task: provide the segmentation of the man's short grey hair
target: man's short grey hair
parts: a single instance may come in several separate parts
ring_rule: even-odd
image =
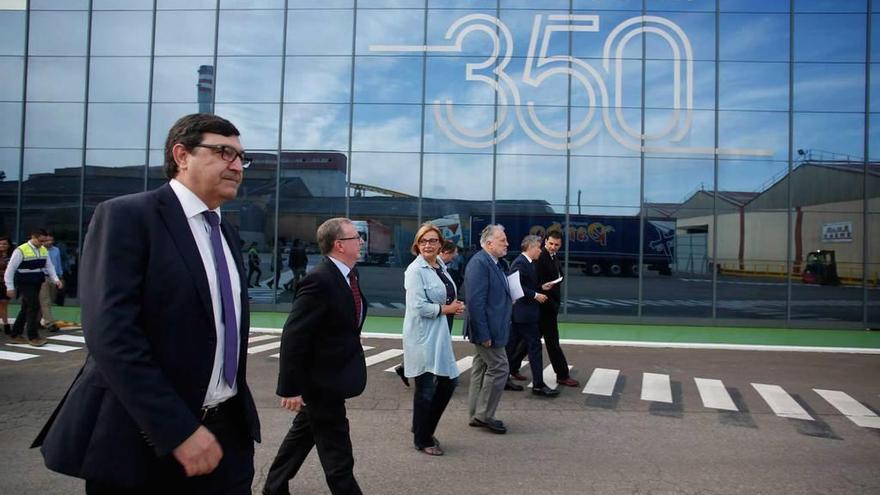
[[[322,255],[326,255],[331,252],[335,241],[343,236],[343,225],[347,223],[351,223],[350,219],[343,217],[336,217],[325,221],[318,227],[316,237],[319,248]]]
[[[480,237],[480,243],[481,247],[485,248],[489,240],[494,236],[497,231],[504,232],[504,227],[500,224],[490,224],[485,227],[482,231]]]
[[[541,246],[541,238],[536,235],[528,235],[523,238],[521,245],[521,251],[525,251],[533,246]]]

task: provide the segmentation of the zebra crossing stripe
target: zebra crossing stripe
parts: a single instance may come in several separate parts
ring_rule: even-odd
[[[397,309],[405,309],[405,304],[397,302],[393,302],[389,304]]]
[[[77,350],[82,349],[81,347],[74,347],[65,345],[47,344],[43,345],[38,348],[27,344],[6,344],[9,346],[20,348],[34,349],[38,349],[44,351],[56,352],[60,353],[64,353]]]
[[[473,361],[473,354],[460,359],[456,362],[458,369],[459,373],[461,374],[468,370],[472,367]]]
[[[82,336],[76,335],[56,335],[48,337],[49,340],[69,342],[84,344],[86,339]]]
[[[403,354],[403,350],[399,349],[389,349],[376,354],[370,356],[365,359],[367,367],[371,366],[377,363],[390,359],[394,358]]]
[[[868,408],[844,392],[819,389],[812,389],[819,395],[858,426],[870,428],[880,428],[880,418]]]
[[[669,403],[673,403],[672,399],[670,379],[669,375],[652,373],[645,372],[643,376],[641,395],[641,399],[647,401]]]
[[[776,415],[781,417],[813,421],[814,420],[793,398],[778,385],[760,384],[752,383],[753,388],[757,391]]]
[[[32,358],[38,357],[38,355],[32,354],[22,353],[16,352],[12,352],[0,350],[0,359],[4,360],[13,361],[20,361]]]
[[[596,301],[599,301],[607,303],[611,305],[624,306],[628,306],[628,304],[620,302],[614,300],[604,299],[596,299]]]
[[[278,335],[258,335],[256,336],[252,336],[248,338],[248,343],[253,343],[278,338]]]
[[[251,347],[247,349],[248,354],[254,354],[275,349],[280,348],[281,344],[281,340],[278,341]]]
[[[374,349],[374,347],[370,346],[363,345],[362,348],[363,351],[368,351]]]
[[[556,379],[557,376],[551,365],[549,365],[543,369],[543,379],[545,386],[552,389],[556,389],[558,386]],[[528,384],[528,388],[533,388],[533,382]],[[570,370],[574,367],[569,364],[568,369]]]
[[[702,400],[704,407],[732,411],[738,411],[738,410],[728,392],[724,386],[721,380],[714,379],[694,378],[697,388]]]
[[[595,368],[582,393],[587,394],[607,396],[611,397],[619,375],[620,371],[615,369]]]
[[[383,303],[377,302],[369,302],[369,306],[374,308],[381,309],[388,309],[388,306],[384,305]]]
[[[604,302],[600,300],[594,299],[582,299],[581,301],[588,305],[599,305],[605,307],[612,306],[612,304]]]

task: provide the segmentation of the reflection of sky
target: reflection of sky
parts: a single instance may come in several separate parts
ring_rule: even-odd
[[[268,9],[220,11],[215,111],[238,125],[246,148],[275,149],[280,131],[284,149],[330,149],[348,152],[350,124],[353,171],[359,181],[417,194],[419,178],[411,172],[412,154],[424,147],[433,172],[425,175],[425,195],[443,197],[486,198],[493,147],[468,148],[450,140],[435,120],[433,102],[455,102],[454,116],[465,129],[484,129],[496,118],[494,90],[488,83],[465,80],[466,64],[483,62],[492,46],[490,35],[476,31],[465,39],[462,53],[372,52],[369,45],[448,45],[444,37],[451,22],[470,14],[496,15],[496,1],[428,1],[432,9],[423,11],[424,0],[359,0],[356,27],[350,0],[289,0],[283,111],[280,115],[284,16],[282,0],[220,0],[223,9]],[[146,101],[153,100],[150,146],[160,146],[168,127],[182,114],[196,110],[197,67],[214,64],[215,1],[160,0],[157,17],[152,94],[149,85],[152,13],[125,9],[151,7],[153,1],[94,0],[96,11],[93,16],[88,143],[91,148],[138,148],[146,145]],[[723,156],[721,162],[740,164],[723,168],[722,189],[755,190],[775,175],[788,157],[789,64],[789,0],[720,0],[718,135],[720,148],[772,149],[772,158]],[[794,49],[794,149],[820,149],[857,156],[863,155],[865,24],[865,0],[822,1],[796,2]],[[77,148],[81,146],[86,67],[87,12],[40,11],[60,3],[34,0],[31,26],[26,145]],[[631,206],[639,204],[639,151],[620,145],[603,123],[600,106],[615,105],[615,79],[602,65],[602,48],[615,26],[638,15],[642,0],[575,0],[575,15],[599,15],[599,32],[553,33],[547,55],[572,54],[597,71],[610,99],[602,101],[597,81],[589,75],[596,99],[592,124],[599,131],[590,141],[572,151],[570,193],[582,190],[594,204]],[[547,16],[567,12],[569,1],[500,0],[501,19],[510,30],[514,58],[506,69],[522,102],[534,102],[540,123],[558,133],[581,121],[589,109],[588,90],[566,73],[589,74],[585,68],[564,62],[532,63],[533,77],[554,69],[562,72],[528,85],[524,77],[535,15],[542,15],[539,32],[566,24]],[[676,22],[688,36],[694,55],[693,122],[683,139],[659,138],[651,146],[714,148],[715,135],[715,1],[648,0],[648,9],[670,9],[676,12],[649,12]],[[556,203],[564,200],[565,151],[541,146],[527,133],[509,107],[513,130],[498,146],[498,197],[540,199]],[[645,199],[656,202],[681,201],[686,193],[713,184],[711,155],[650,152],[645,161]],[[644,127],[649,135],[665,128],[672,115],[674,73],[671,48],[659,35],[646,36]],[[23,53],[23,13],[0,9],[0,98],[14,102],[20,97],[22,60],[13,56]],[[636,131],[642,127],[642,36],[634,36],[623,50],[622,121]],[[18,106],[3,103],[0,127],[13,137],[0,140],[0,147],[17,147]],[[435,168],[466,176],[469,166],[480,179],[451,186],[436,177]],[[611,127],[620,135],[622,126],[612,108]],[[88,8],[82,1],[63,3],[69,8]],[[544,170],[530,181],[532,168]],[[492,77],[491,67],[476,72]],[[875,125],[871,143],[880,141]],[[349,123],[350,99],[356,103]],[[354,91],[351,95],[352,62],[354,66]]]

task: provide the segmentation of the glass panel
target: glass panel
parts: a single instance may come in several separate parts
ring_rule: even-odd
[[[20,160],[20,150],[17,148],[0,148],[0,231],[11,237],[17,237],[15,232],[17,211],[18,184]]]
[[[651,22],[647,26],[663,31],[665,36],[647,30],[646,43],[646,53],[648,58],[657,59],[675,59],[677,54],[686,60],[688,59],[686,48],[689,43],[692,53],[692,60],[698,60],[711,61],[715,59],[715,21],[714,14],[698,13],[685,13],[667,12],[658,14],[659,17],[673,24],[673,26]],[[700,9],[709,2],[690,2],[686,3],[676,2],[682,5],[694,5],[693,9]],[[684,33],[683,37],[678,33],[679,29]],[[714,4],[710,10],[714,11]]]
[[[89,0],[31,0],[30,4],[31,10],[71,10],[76,9],[81,10],[88,9]]]
[[[156,57],[154,64],[153,102],[194,102],[199,101],[199,83],[203,78],[199,76],[202,71],[205,80],[203,87],[207,90],[205,94],[206,101],[210,102],[213,96],[214,80],[213,59],[209,57],[192,57],[182,58]]]
[[[508,106],[508,112],[521,112],[524,118],[516,120],[520,125],[515,125],[511,122],[512,130],[507,137],[497,145],[497,154],[564,154],[566,140],[564,136],[568,128],[568,108],[562,107],[534,106],[530,108]],[[528,129],[522,126],[524,121],[528,124]]]
[[[417,105],[355,105],[354,112],[352,143],[352,149],[360,151],[373,151],[418,152],[420,148],[420,124],[422,117],[422,107]]]
[[[423,192],[422,209],[424,218],[434,218],[457,213],[463,222],[472,214],[486,215],[491,213],[492,184],[492,169],[493,165],[491,156],[456,154],[425,154],[423,166]]]
[[[349,11],[325,10],[311,10],[307,11],[290,11],[288,15],[287,48],[286,55],[351,55],[352,45],[353,13]],[[362,29],[360,17],[358,23],[358,31]]]
[[[424,45],[424,10],[370,10],[358,12],[357,25],[356,54],[369,54],[371,45]],[[350,44],[345,51],[350,52]]]
[[[58,150],[26,149],[24,155],[24,180],[22,188],[21,233],[29,232],[35,228],[45,228],[54,234],[57,243],[76,247],[79,231],[80,179],[82,154],[81,150]],[[48,185],[62,180],[71,187],[59,188]],[[46,190],[52,190],[54,194],[46,194]]]
[[[146,169],[144,165],[146,156],[143,150],[122,151],[118,150],[88,150],[86,156],[86,166],[84,186],[84,203],[87,212],[84,216],[83,231],[87,229],[95,208],[99,203],[118,196],[143,191],[145,186],[144,177]]]
[[[91,71],[89,83],[89,102],[146,102],[149,96],[149,58],[123,58],[119,57],[107,58],[92,57],[91,62]]]
[[[240,132],[242,145],[248,150],[253,149],[270,149],[278,147],[279,117],[280,107],[276,104],[271,105],[261,104],[249,104],[245,105],[231,104],[218,104],[216,106],[216,114],[233,122]]]
[[[424,0],[358,0],[358,8],[419,8],[424,6]]]
[[[371,191],[367,189],[361,192],[355,191],[353,196],[376,197],[389,195],[394,199],[399,199],[401,195],[418,196],[420,158],[417,153],[352,153],[351,183],[356,184],[363,184],[383,189],[387,191]],[[413,198],[412,205],[414,215],[416,202]]]
[[[147,134],[147,104],[113,103],[89,103],[88,141],[86,145],[90,148],[112,148],[135,149],[145,147]]]
[[[343,103],[348,103],[350,99],[351,77],[351,68],[352,62],[350,57],[287,57],[285,66],[284,97],[285,102]]]
[[[279,102],[281,95],[281,57],[218,57],[218,65],[216,85],[216,102],[251,102],[255,103],[270,102]]]
[[[85,55],[87,38],[87,13],[81,12],[45,12],[33,11],[30,16],[29,47],[28,45],[29,55]]]
[[[214,51],[215,19],[216,13],[207,11],[159,11],[156,17],[156,45],[155,52],[157,56],[168,55],[212,55]]]
[[[787,62],[789,58],[789,16],[785,14],[722,14],[720,18],[719,49],[721,60],[730,61],[772,61]]]
[[[806,150],[821,150],[852,159],[863,156],[864,150],[864,130],[865,118],[864,114],[840,114],[826,113],[822,114],[808,113],[794,113],[794,148]]]
[[[94,12],[92,20],[92,46],[91,55],[96,56],[121,55],[133,56],[144,55],[150,55],[151,49],[152,25],[153,16],[152,12],[115,12]]]
[[[773,159],[782,160],[788,160],[788,114],[783,112],[748,112],[720,111],[719,116],[719,148],[729,151],[728,156],[739,154],[746,158],[768,156]]]
[[[629,215],[640,203],[640,160],[636,158],[625,158],[590,156],[572,156],[571,160],[569,200],[572,214],[598,214]]]
[[[215,0],[158,0],[157,9],[215,9],[217,4]]]
[[[654,11],[670,10],[673,11],[703,11],[714,12],[715,8],[715,0],[700,0],[684,2],[677,0],[646,0],[645,5],[647,10]]]
[[[675,79],[676,73],[675,66],[671,60],[648,60],[645,66],[646,78],[645,82],[646,86],[645,105],[650,108],[687,108],[687,87],[686,64],[681,64],[678,71],[679,80]],[[715,62],[694,62],[693,67],[692,88],[692,109],[713,109],[715,105]],[[628,106],[638,107],[640,100],[639,89],[641,85],[640,81],[636,81],[632,88],[627,88],[628,91],[635,91],[635,94],[622,94],[622,100],[627,102]],[[641,73],[640,67],[635,67],[634,75]],[[634,67],[640,61],[629,61]]]
[[[0,147],[18,148],[21,143],[21,113],[22,105],[19,103],[0,103]],[[15,169],[18,167],[16,162]]]
[[[421,57],[357,57],[355,61],[355,69],[354,102],[359,103],[420,103],[422,99],[422,77],[423,65]]]
[[[153,6],[153,0],[93,0],[93,10],[152,10]]]
[[[319,8],[352,8],[354,0],[288,0],[288,6],[290,9],[299,8],[320,7]]]
[[[283,24],[284,20],[282,11],[220,11],[220,21],[218,47],[218,55],[280,55],[282,51]]]
[[[25,42],[25,13],[22,11],[10,11],[0,10],[0,55],[23,55]]]
[[[806,61],[819,62],[865,62],[866,15],[846,14],[800,14],[795,16],[795,61],[802,62]]]
[[[449,10],[445,9],[428,11],[427,34],[427,45],[436,46],[448,46],[455,45],[458,38],[461,34],[462,28],[460,27],[453,31],[453,39],[447,39],[446,34],[455,23],[468,16],[474,16],[469,22],[461,21],[468,25],[479,25],[495,27],[492,23],[477,16],[497,17],[497,12],[493,9],[479,11],[471,10]],[[483,31],[475,31],[463,37],[460,49],[449,51],[445,50],[427,53],[431,56],[441,57],[470,55],[479,57],[479,61],[484,61],[493,51],[494,44],[492,38]],[[372,43],[383,45],[421,45],[421,33],[416,38],[415,34],[408,39],[396,39],[390,38],[391,34],[385,36],[386,41],[373,41]],[[504,37],[503,33],[499,33],[499,37]],[[400,52],[392,52],[390,53],[403,54]],[[503,48],[499,53],[504,53]]]
[[[800,0],[794,2],[796,12],[817,12],[821,13],[832,12],[867,12],[867,4],[866,0],[810,0],[808,1]]]
[[[496,135],[493,131],[493,126],[496,119],[496,110],[494,106],[484,105],[479,106],[471,105],[448,105],[439,103],[432,105],[426,105],[424,109],[425,113],[424,133],[425,149],[432,152],[452,152],[489,154],[493,153],[493,145]],[[512,109],[508,108],[505,118],[499,126],[500,131],[498,137],[508,134],[517,124]]]
[[[349,124],[349,105],[341,105],[295,104],[293,105],[284,105],[283,130],[283,148],[290,150],[328,150],[343,151],[348,148]]]
[[[495,105],[496,91],[492,84],[484,80],[468,80],[466,65],[482,63],[486,58],[476,57],[460,57],[440,56],[427,58],[426,75],[426,102],[431,102],[444,104],[448,101],[454,104],[474,104]]]
[[[789,65],[785,63],[777,63],[721,62],[719,68],[719,108],[723,110],[744,110],[787,111],[789,107],[788,91],[789,87]]]
[[[7,101],[21,101],[23,95],[22,91],[23,87],[23,57],[0,57],[0,100]]]
[[[565,157],[551,156],[498,155],[496,167],[496,197],[497,201],[512,200],[517,200],[523,211],[540,212],[552,212],[550,204],[565,205],[565,199],[566,161]],[[513,247],[514,240],[509,239]],[[522,239],[516,239],[516,244]]]
[[[285,0],[221,0],[221,9],[232,9],[265,8],[283,9],[285,4]]]
[[[766,12],[788,12],[790,7],[791,0],[718,0],[721,12],[727,11]]]
[[[26,113],[25,147],[78,148],[82,146],[83,136],[84,103],[27,103]]]
[[[168,131],[177,120],[185,115],[199,112],[199,107],[196,103],[180,104],[153,103],[151,110],[151,123],[150,138],[151,148],[163,147]]]
[[[85,96],[85,58],[77,57],[30,57],[28,65],[28,87],[27,96],[29,101],[83,101]]]
[[[795,65],[794,107],[796,111],[812,111],[863,112],[865,107],[865,64],[825,64],[811,63]]]
[[[428,0],[428,8],[472,8],[476,9],[483,8],[495,8],[497,4],[497,0]]]

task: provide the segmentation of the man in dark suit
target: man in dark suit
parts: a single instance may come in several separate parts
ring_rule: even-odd
[[[281,406],[297,414],[270,468],[263,493],[269,495],[289,493],[288,483],[296,474],[312,448],[315,445],[332,494],[361,494],[353,473],[354,462],[348,421],[346,417],[345,399],[360,395],[366,386],[366,366],[360,339],[360,332],[366,315],[367,301],[360,292],[356,265],[363,242],[352,222],[345,218],[334,218],[324,222],[317,230],[317,241],[321,252],[325,257],[298,285],[291,312],[283,329],[277,395],[282,397]]]
[[[49,469],[85,479],[87,494],[250,494],[253,475],[253,442],[261,440],[257,412],[245,377],[249,323],[247,290],[236,229],[220,219],[220,204],[235,197],[248,161],[245,157],[234,124],[211,114],[193,114],[179,119],[169,132],[165,148],[165,172],[171,182],[151,191],[119,197],[97,206],[84,243],[81,272],[88,274],[88,282],[80,286],[82,321],[89,354],[77,377],[32,446],[40,446]]]
[[[470,426],[487,428],[490,432],[502,434],[507,432],[504,423],[494,417],[506,382],[509,371],[505,347],[509,338],[512,303],[506,273],[498,262],[507,252],[508,244],[503,225],[492,224],[483,229],[480,238],[482,249],[471,258],[465,271],[464,287],[468,309],[464,324],[464,334],[475,347],[468,398]]]
[[[550,287],[541,291],[548,296],[548,301],[540,306],[540,314],[539,327],[558,384],[573,387],[578,387],[580,382],[570,377],[568,365],[559,341],[559,336],[557,316],[561,303],[561,284],[552,282],[558,280],[562,275],[558,253],[562,244],[563,237],[560,231],[555,230],[547,233],[543,248],[535,265],[538,282],[543,288]]]
[[[519,273],[519,279],[524,295],[514,303],[512,316],[511,337],[507,345],[507,351],[508,359],[512,361],[515,353],[520,342],[524,342],[528,353],[533,383],[532,394],[548,397],[555,397],[559,395],[559,391],[546,385],[543,380],[542,350],[538,325],[540,306],[547,303],[548,299],[546,295],[539,292],[538,280],[534,264],[541,252],[541,238],[535,235],[528,235],[523,238],[521,245],[521,253],[513,262],[511,266],[511,273]],[[514,390],[522,390],[522,387],[511,383],[506,386]]]

